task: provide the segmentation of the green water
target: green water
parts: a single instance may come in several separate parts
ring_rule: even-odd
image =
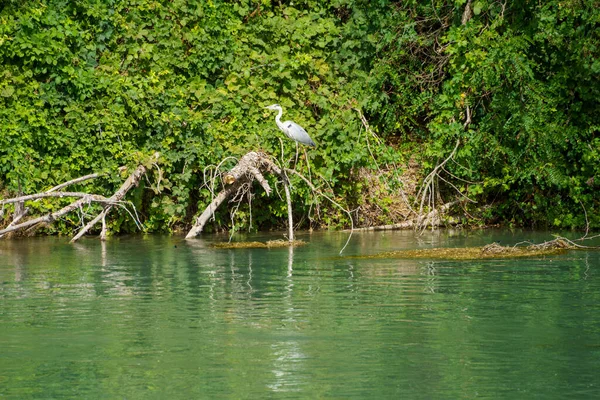
[[[105,244],[91,238],[70,246],[68,239],[46,238],[0,241],[0,398],[157,399],[228,398],[423,398],[583,399],[600,397],[600,252],[582,251],[543,259],[460,261],[444,261],[337,258],[337,254],[347,237],[344,233],[300,235],[309,245],[296,249],[214,250],[209,242],[227,238],[215,237],[187,242],[180,238],[160,237],[113,238]],[[478,246],[496,240],[509,244],[525,239],[540,241],[552,237],[541,233],[483,231],[471,233],[440,232],[416,238],[412,232],[354,234],[347,255],[414,248]],[[243,238],[254,240],[271,239],[265,235]]]

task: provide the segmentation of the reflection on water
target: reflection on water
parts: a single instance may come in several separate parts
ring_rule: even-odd
[[[215,250],[210,245],[219,236],[190,241],[169,237],[116,237],[104,243],[90,238],[71,246],[67,239],[41,238],[0,242],[0,342],[2,346],[0,369],[0,396],[8,398],[256,398],[271,397],[316,398],[467,398],[594,397],[600,394],[597,372],[600,368],[600,258],[598,252],[584,251],[549,258],[516,260],[444,261],[340,258],[337,254],[348,236],[339,232],[298,235],[310,244],[294,249]],[[494,241],[509,244],[524,240],[542,241],[549,235],[527,232],[486,231],[470,232],[431,232],[417,239],[412,232],[356,233],[345,253],[351,255],[436,246],[478,246]],[[268,240],[268,234],[239,239]]]

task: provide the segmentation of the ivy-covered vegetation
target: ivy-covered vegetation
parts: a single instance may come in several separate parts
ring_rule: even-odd
[[[410,160],[419,162],[425,175],[457,146],[455,158],[444,166],[437,181],[438,194],[445,202],[465,195],[476,201],[466,214],[473,221],[532,226],[600,227],[600,165],[600,2],[593,0],[508,1],[268,0],[77,0],[4,0],[0,5],[0,196],[39,192],[70,179],[94,172],[107,172],[103,178],[80,184],[81,188],[109,195],[120,185],[119,166],[139,164],[157,152],[162,156],[149,176],[131,196],[147,231],[167,231],[190,223],[194,215],[211,201],[211,191],[204,185],[207,168],[222,163],[227,168],[249,150],[261,150],[295,167],[346,206],[361,221],[360,209],[379,202],[379,222],[386,222],[389,202],[402,187],[401,172]],[[308,187],[292,178],[295,211],[305,225],[337,226],[349,224],[344,213],[326,203],[317,204]],[[253,208],[244,204],[236,213],[237,224],[261,229],[284,225],[286,205],[277,195],[267,198],[257,190]],[[307,130],[318,146],[296,156],[296,146],[279,132],[265,106],[279,102],[285,109],[284,119],[292,119]],[[136,229],[125,212],[110,222],[113,232]],[[75,215],[53,227],[64,232],[80,223]],[[44,211],[56,204],[56,199],[35,202],[29,206]],[[376,192],[360,171],[366,171],[381,180]],[[217,217],[217,224],[230,225],[228,214]],[[364,193],[378,193],[370,199]]]

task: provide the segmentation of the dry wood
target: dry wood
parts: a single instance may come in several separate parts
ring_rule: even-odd
[[[284,188],[286,197],[287,208],[288,212],[288,240],[290,243],[294,243],[293,222],[292,209],[291,196],[288,184],[284,184]]]
[[[275,164],[266,154],[258,152],[249,152],[240,159],[236,166],[224,175],[223,182],[227,185],[213,200],[196,220],[194,224],[186,236],[186,239],[194,238],[201,233],[205,225],[213,216],[215,211],[226,199],[235,194],[245,185],[250,184],[256,179],[269,195],[270,188],[261,171],[267,171],[277,176],[283,181],[286,199],[288,214],[288,239],[289,243],[294,243],[292,208],[291,196],[287,174],[294,174],[303,180],[309,187],[314,192],[325,198],[348,215],[353,231],[354,227],[351,213],[337,202],[327,195],[323,193],[313,185],[311,181],[294,169],[282,168]],[[340,253],[346,248],[353,233],[351,233]]]
[[[103,202],[107,199],[102,196],[91,194],[85,197],[84,197],[53,213],[49,213],[43,216],[26,221],[4,229],[0,230],[0,236],[15,231],[30,227],[42,223],[50,224],[59,218],[77,209],[85,204],[88,204],[93,201]]]
[[[113,195],[105,201],[105,209],[87,224],[72,238],[70,242],[73,243],[78,240],[92,228],[102,219],[103,227],[101,238],[104,240],[106,236],[106,232],[105,217],[114,205],[118,205],[122,200],[130,189],[138,186],[140,180],[146,172],[146,167],[143,165],[139,165],[136,169]]]
[[[451,177],[469,183],[473,183],[464,180],[453,175],[445,169],[445,165],[451,160],[459,165],[454,158],[462,139],[458,138],[454,147],[449,156],[437,165],[434,168],[426,177],[417,195],[417,200],[420,200],[418,217],[419,223],[414,227],[421,230],[421,234],[428,225],[433,228],[437,225],[429,219],[437,216],[436,203],[436,199],[439,195],[439,185],[438,181],[442,181],[450,186],[465,200],[473,203],[477,203],[463,193],[450,181],[442,176],[442,171]],[[472,122],[470,107],[467,102],[465,121],[462,128],[467,129]],[[424,216],[425,207],[432,211]],[[467,8],[470,7],[471,0],[468,1]]]
[[[97,173],[93,173],[64,182],[50,189],[45,192],[26,196],[18,195],[20,196],[10,199],[0,200],[1,205],[15,203],[15,211],[13,215],[13,219],[9,225],[5,229],[7,234],[8,233],[21,229],[18,222],[28,214],[30,209],[24,206],[24,201],[35,200],[39,200],[40,198],[55,197],[78,197],[82,198],[87,196],[90,194],[75,192],[55,192],[58,190],[77,183],[96,178],[103,174]],[[0,233],[0,239],[5,235]],[[17,227],[16,230],[12,228]]]
[[[77,192],[51,192],[47,192],[39,193],[2,200],[0,200],[0,205],[2,205],[27,201],[50,197],[57,197],[61,198],[66,197],[77,197],[82,198],[90,195],[89,193]]]
[[[443,213],[447,211],[454,205],[459,202],[449,202],[425,215],[421,215],[416,218],[410,219],[399,223],[359,228],[354,229],[358,231],[377,231],[396,230],[413,229],[417,227],[422,227],[424,223],[428,226],[439,227],[442,223],[440,216]]]
[[[340,251],[340,255],[348,245],[352,236],[354,229],[354,225],[352,216],[349,210],[348,210],[341,205],[330,197],[322,192],[313,185],[311,181],[295,170],[291,169],[285,169],[285,173],[290,173],[295,175],[302,179],[309,187],[314,193],[316,193],[325,198],[342,211],[348,216],[351,224],[351,228],[349,236],[345,244]]]
[[[355,228],[356,231],[381,231],[396,230],[413,229],[416,223],[414,219],[409,219],[411,220],[404,221],[400,223],[384,225],[372,226],[369,227]]]
[[[186,239],[194,238],[201,233],[205,225],[212,217],[217,208],[228,198],[232,195],[238,191],[238,189],[246,182],[245,178],[244,180],[239,179],[227,187],[218,194],[209,205],[197,219],[195,223],[186,236]]]
[[[280,168],[271,161],[266,154],[252,151],[243,156],[233,168],[224,176],[223,181],[227,186],[217,195],[196,220],[194,224],[186,236],[186,239],[194,238],[201,233],[205,225],[213,216],[217,208],[227,199],[233,195],[236,195],[245,185],[249,185],[255,180],[260,184],[269,196],[272,191],[262,171],[270,172],[280,177],[283,181],[286,191],[286,195],[288,203],[288,221],[289,235],[288,240],[293,242],[293,225],[291,201],[289,190],[289,184],[287,178]]]
[[[0,205],[15,204],[16,210],[19,206],[23,206],[25,201],[36,201],[43,198],[64,198],[73,197],[80,198],[57,211],[49,213],[39,217],[20,222],[24,216],[28,213],[29,209],[25,208],[17,214],[9,225],[0,231],[0,238],[6,234],[26,229],[31,230],[36,228],[44,224],[50,224],[67,214],[78,209],[82,209],[84,205],[88,205],[92,203],[98,203],[103,205],[104,209],[95,218],[82,228],[79,232],[70,242],[74,242],[86,233],[97,223],[102,220],[103,226],[101,238],[106,238],[106,223],[105,219],[110,209],[116,205],[124,207],[122,200],[130,189],[138,185],[141,178],[146,172],[146,168],[141,164],[127,179],[119,189],[109,198],[100,195],[81,192],[64,192],[59,190],[71,185],[102,176],[104,174],[96,173],[87,175],[64,182],[44,192],[7,199],[0,200]],[[118,171],[123,171],[124,167],[120,167]],[[153,157],[158,158],[158,152]]]
[[[29,208],[25,208],[22,213],[14,217],[10,224],[5,229],[11,228],[17,224],[20,220],[28,214],[29,210]],[[4,235],[5,234],[0,234],[0,238],[2,238]]]
[[[104,175],[100,173],[94,173],[92,174],[87,175],[77,178],[76,178],[60,184],[46,191],[46,193],[50,193],[71,185],[88,180],[97,178],[98,177]]]
[[[471,7],[472,0],[468,0],[463,13],[461,20],[462,25],[466,25],[467,22],[472,18],[473,14],[472,5]]]
[[[365,130],[365,136],[367,148],[376,167],[380,175],[384,175],[371,149],[369,138],[369,134],[381,145],[381,140],[371,128],[366,118],[362,112],[359,108],[353,108],[357,112]],[[398,189],[402,199],[410,212],[416,214],[416,213],[411,206],[410,202],[404,191],[401,187],[405,185],[399,178],[401,185],[400,189]],[[393,170],[397,171],[399,169],[395,162],[392,162],[391,168],[386,163],[386,168],[389,172],[389,170]],[[389,186],[386,182],[387,189],[390,190]]]

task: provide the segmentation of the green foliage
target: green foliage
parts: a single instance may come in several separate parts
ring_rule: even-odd
[[[313,172],[342,193],[352,190],[352,184],[343,186],[351,169],[369,163],[365,146],[359,146],[361,122],[351,107],[354,89],[360,87],[357,77],[367,74],[371,46],[356,36],[356,26],[360,25],[362,34],[375,32],[362,15],[359,22],[343,21],[338,14],[348,6],[341,2],[302,1],[288,4],[268,1],[172,1],[167,3],[148,0],[126,1],[70,1],[50,0],[41,2],[5,2],[0,11],[0,121],[0,181],[8,192],[36,192],[83,174],[100,171],[115,172],[119,166],[133,164],[140,155],[161,152],[160,171],[153,169],[152,183],[136,196],[148,231],[164,230],[189,221],[195,211],[207,205],[211,197],[200,190],[203,170],[229,156],[239,156],[250,150],[261,149],[279,157],[281,133],[275,127],[273,114],[265,111],[264,106],[278,102],[286,108],[286,116],[305,127],[320,146],[307,154]],[[305,204],[311,192],[299,182],[294,182],[298,213],[306,213],[310,204]],[[89,184],[88,188],[107,195],[119,185],[117,179]],[[293,159],[295,145],[285,140],[283,159]],[[279,199],[269,199],[265,212],[282,208]],[[254,215],[267,224],[276,222],[269,217]],[[308,173],[305,161],[298,166]],[[124,227],[114,221],[116,230]]]
[[[384,55],[373,70],[377,85],[387,87],[384,104],[375,104],[374,110],[390,134],[403,135],[410,140],[426,141],[425,155],[433,163],[448,156],[458,138],[462,141],[454,164],[447,165],[453,175],[478,184],[464,184],[464,191],[484,204],[494,203],[491,220],[508,221],[518,225],[581,227],[586,224],[585,208],[592,226],[600,227],[600,219],[595,211],[600,206],[596,182],[600,172],[598,162],[598,128],[600,121],[600,87],[598,83],[600,39],[598,2],[507,2],[473,1],[473,17],[463,24],[461,19],[467,2],[434,1],[398,3],[394,16],[398,30],[383,41]],[[472,115],[466,129],[467,113]]]
[[[237,157],[258,148],[285,161],[295,159],[295,146],[279,132],[265,106],[279,102],[286,110],[284,117],[303,125],[319,146],[302,155],[296,168],[332,190],[339,202],[354,202],[361,187],[352,172],[363,167],[374,169],[413,156],[414,148],[426,169],[447,156],[458,138],[461,142],[455,163],[448,163],[449,173],[468,182],[460,188],[484,204],[495,204],[485,218],[535,225],[584,226],[584,207],[593,226],[599,226],[597,189],[600,184],[599,91],[600,8],[596,2],[552,1],[499,2],[484,0],[472,1],[472,16],[464,25],[461,20],[467,1],[303,0],[296,1],[206,0],[158,2],[152,0],[8,1],[0,7],[0,191],[33,193],[86,173],[106,171],[113,177],[86,183],[84,188],[110,195],[121,184],[115,172],[120,165],[133,165],[158,150],[161,160],[134,196],[147,231],[167,231],[190,222],[193,215],[211,201],[211,193],[202,188],[204,170],[229,156]],[[252,216],[255,227],[278,227],[286,207],[278,197],[262,198]],[[293,178],[295,211],[302,217],[315,209],[309,188]],[[347,224],[346,217],[330,205],[321,204],[320,223],[330,225]],[[364,110],[374,132],[394,146],[370,142],[370,148],[356,108]],[[249,210],[242,208],[236,226],[249,227]],[[115,218],[113,229],[128,231],[134,227]],[[228,225],[230,216],[225,212],[218,223]]]

